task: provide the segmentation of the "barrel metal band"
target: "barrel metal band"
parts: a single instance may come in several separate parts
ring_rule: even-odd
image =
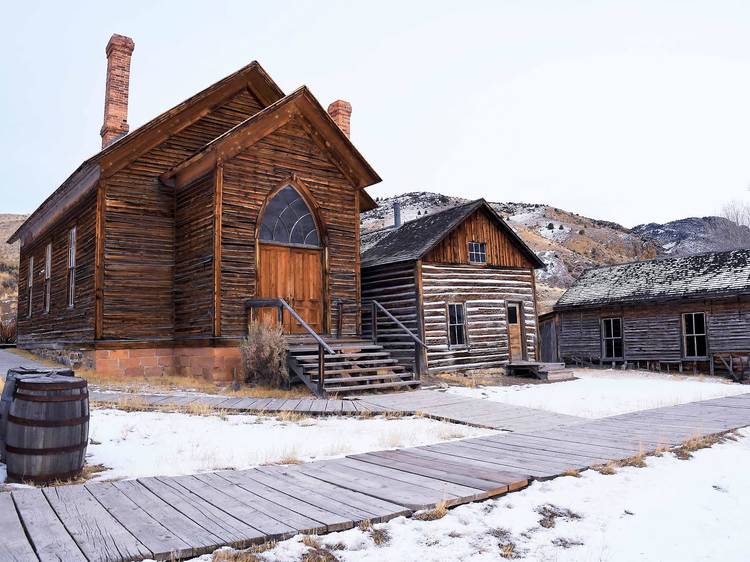
[[[74,395],[70,395],[48,396],[27,394],[22,392],[16,392],[16,399],[31,402],[45,402],[49,403],[56,402],[73,402],[84,401],[88,399],[88,392],[86,391],[83,393]]]
[[[44,382],[34,383],[29,380],[20,379],[16,381],[16,386],[18,389],[31,390],[63,390],[78,389],[87,387],[87,380],[72,380],[69,382]]]
[[[20,418],[10,413],[7,418],[8,423],[13,423],[17,425],[36,427],[44,427],[48,428],[59,427],[64,427],[80,425],[89,422],[89,416],[87,415],[82,417],[59,420],[31,420],[24,418]]]
[[[63,447],[36,449],[17,447],[6,444],[5,448],[7,452],[20,455],[53,455],[65,453],[76,452],[86,449],[87,443],[85,442],[81,444]]]

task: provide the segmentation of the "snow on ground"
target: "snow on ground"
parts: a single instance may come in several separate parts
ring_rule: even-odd
[[[92,465],[102,464],[111,469],[97,475],[97,479],[132,478],[155,475],[170,476],[229,468],[239,469],[269,463],[322,459],[375,450],[412,446],[495,433],[491,431],[416,417],[387,418],[322,417],[288,421],[278,418],[247,415],[199,416],[180,413],[154,412],[128,412],[112,409],[95,409],[91,412],[90,435],[87,462]],[[0,465],[2,472],[0,482],[4,480],[4,465]]]
[[[692,460],[679,460],[670,453],[660,458],[648,457],[646,468],[625,467],[612,476],[588,470],[579,477],[563,477],[545,482],[535,482],[529,488],[497,499],[458,507],[437,521],[420,521],[401,517],[373,527],[380,533],[385,532],[389,538],[386,544],[376,546],[370,532],[356,529],[330,534],[317,539],[342,562],[371,561],[410,562],[467,561],[478,562],[501,561],[513,558],[531,561],[612,562],[685,560],[738,562],[747,560],[750,546],[750,535],[744,531],[743,523],[750,508],[750,480],[746,475],[750,463],[750,430],[741,430],[742,439],[695,452]],[[257,556],[262,560],[278,562],[298,562],[307,549],[298,535]],[[548,513],[556,511],[560,516],[541,524],[545,505]],[[209,562],[212,558],[208,555],[196,560]]]
[[[506,386],[482,386],[474,388],[450,387],[447,392],[469,397],[480,398],[588,418],[598,418],[636,411],[750,392],[750,387],[736,384],[724,379],[708,377],[673,375],[634,370],[575,369],[576,380],[546,384]]]

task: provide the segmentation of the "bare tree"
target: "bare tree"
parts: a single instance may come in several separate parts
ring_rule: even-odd
[[[708,227],[714,230],[712,237],[723,247],[720,249],[731,249],[748,247],[750,243],[750,202],[739,199],[734,199],[724,204],[719,212],[720,216],[727,219],[735,224],[732,225],[723,225],[715,224]]]
[[[723,204],[719,215],[733,222],[739,226],[746,226],[750,227],[750,203],[739,199],[735,199]]]

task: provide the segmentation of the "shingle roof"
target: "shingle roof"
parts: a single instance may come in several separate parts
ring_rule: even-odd
[[[362,267],[367,267],[420,259],[476,210],[485,207],[497,222],[528,256],[531,261],[540,267],[545,266],[534,253],[522,240],[482,198],[459,206],[454,207],[404,223],[397,229],[392,227],[362,234],[361,241],[362,254],[361,263]]]
[[[729,294],[750,293],[750,249],[708,253],[697,255],[637,262],[591,269],[585,272],[556,303],[555,309],[659,300],[688,297],[717,296]]]

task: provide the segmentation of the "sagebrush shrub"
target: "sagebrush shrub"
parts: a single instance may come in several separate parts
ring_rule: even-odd
[[[17,328],[15,319],[11,319],[6,321],[0,322],[0,343],[16,343],[16,336]]]
[[[286,364],[288,346],[281,327],[258,322],[251,322],[248,334],[241,344],[241,350],[245,382],[278,388],[288,387],[289,375]]]

